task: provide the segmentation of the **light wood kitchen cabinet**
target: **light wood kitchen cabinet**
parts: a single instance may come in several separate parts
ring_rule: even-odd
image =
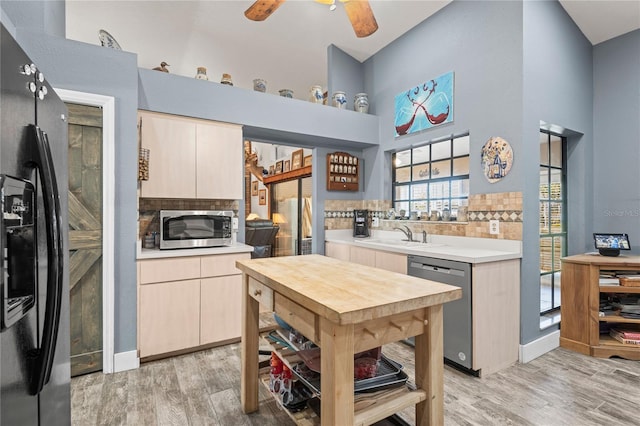
[[[350,251],[350,262],[355,263],[366,266],[376,267],[375,254],[376,250],[366,248],[356,247],[351,246]]]
[[[350,261],[350,245],[327,242],[325,242],[325,254],[326,256],[334,258],[345,261]]]
[[[215,199],[243,199],[243,158],[242,127],[238,125],[175,116],[143,111],[139,111],[139,131],[141,148],[149,150],[149,179],[141,181],[141,197],[150,198],[192,198]]]
[[[243,155],[242,132],[241,126],[222,123],[198,123],[196,130],[196,192],[197,198],[216,199],[243,199]]]
[[[189,256],[138,260],[138,348],[142,358],[178,351],[185,351],[198,348],[204,345],[223,344],[241,338],[241,306],[242,288],[241,273],[235,266],[235,261],[250,258],[250,253],[235,253],[203,256]]]
[[[139,120],[140,147],[150,151],[149,170],[149,179],[141,182],[141,196],[147,198],[196,198],[196,177],[194,172],[196,167],[196,125],[194,121],[180,119],[172,116],[147,113],[140,113]]]
[[[242,279],[240,274],[220,277],[201,279],[200,316],[200,345],[237,339],[241,336]]]
[[[199,345],[200,337],[200,280],[187,280],[144,285],[140,287],[139,318],[141,334],[139,338],[140,357],[175,351]]]
[[[384,270],[406,274],[407,272],[407,256],[403,254],[389,252],[344,244],[325,242],[325,256],[332,257],[341,260],[348,261],[366,266],[376,267]]]

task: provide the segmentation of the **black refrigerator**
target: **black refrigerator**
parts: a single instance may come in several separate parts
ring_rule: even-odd
[[[70,425],[70,369],[68,240],[67,169],[67,109],[40,71],[2,25],[0,36],[0,199],[2,215],[0,222],[0,254],[2,258],[0,277],[2,300],[0,312],[0,425]]]

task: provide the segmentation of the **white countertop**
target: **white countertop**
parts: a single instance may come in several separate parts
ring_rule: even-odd
[[[325,235],[325,241],[335,243],[346,244],[391,252],[464,262],[474,264],[522,258],[522,242],[518,240],[506,240],[439,235],[428,235],[426,244],[419,242],[403,242],[404,234],[398,231],[386,231],[372,230],[369,238],[353,238],[351,230],[326,230]],[[423,234],[416,233],[413,238],[421,241]]]
[[[254,247],[241,243],[237,242],[230,246],[205,248],[168,249],[164,250],[156,249],[149,249],[141,248],[140,241],[138,241],[137,250],[137,259],[152,259],[176,257],[195,256],[217,255],[222,254],[245,253],[249,253],[253,251]]]

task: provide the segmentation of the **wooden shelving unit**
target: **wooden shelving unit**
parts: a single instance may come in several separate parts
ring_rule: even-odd
[[[327,190],[340,191],[359,191],[360,170],[361,161],[356,157],[344,152],[334,152],[327,155]]]
[[[619,315],[600,316],[600,295],[604,293],[613,295],[618,294],[640,294],[640,287],[634,287],[608,284],[600,285],[601,275],[610,271],[634,273],[640,273],[640,256],[628,256],[610,257],[594,255],[578,255],[562,258],[562,293],[560,346],[591,356],[605,358],[616,356],[632,360],[640,360],[640,345],[624,344],[605,334],[600,335],[600,327],[601,323],[620,325],[640,325],[640,319],[625,318]]]
[[[301,168],[273,175],[263,177],[263,183],[266,185],[290,180],[295,179],[300,177],[309,176],[312,174],[312,166],[307,166]]]

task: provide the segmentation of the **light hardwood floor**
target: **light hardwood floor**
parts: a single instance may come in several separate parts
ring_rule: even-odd
[[[445,365],[445,425],[640,425],[640,362],[617,359],[596,359],[558,348],[527,364],[519,364],[485,378],[471,377]],[[72,425],[261,425],[289,426],[294,424],[277,406],[264,387],[260,386],[260,411],[246,416],[240,408],[240,351],[238,343],[199,352],[143,364],[140,369],[107,375],[95,373],[72,379],[71,387]],[[412,348],[400,343],[384,346],[384,354],[403,364],[411,378],[413,374]],[[409,409],[399,414],[413,425],[413,410]]]

